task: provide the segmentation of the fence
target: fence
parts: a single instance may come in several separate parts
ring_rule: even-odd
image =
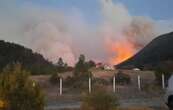
[[[144,79],[140,76],[142,75],[136,75],[138,76],[133,79],[133,83],[132,86],[130,86],[131,87],[135,88],[134,92],[135,91],[136,91],[137,88],[139,90],[137,91],[142,91],[142,86],[144,83],[144,81],[141,81]],[[124,87],[125,88],[127,87],[124,86],[120,86],[117,84],[116,83],[116,76],[113,76],[112,79],[112,92],[114,93],[121,92],[120,89]],[[59,94],[60,96],[63,95],[63,78],[60,78],[59,81]],[[92,79],[90,76],[88,79],[88,92],[91,93],[92,91],[92,86],[93,82],[92,84]],[[161,78],[162,84],[161,82],[162,86],[161,84],[162,90],[165,90],[165,77],[163,73],[162,75],[162,80]],[[126,89],[122,90],[125,91],[126,91]],[[129,87],[128,85],[128,89]]]

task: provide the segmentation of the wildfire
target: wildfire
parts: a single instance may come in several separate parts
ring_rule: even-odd
[[[135,47],[132,43],[125,40],[122,40],[118,41],[114,41],[116,42],[112,41],[109,41],[109,47],[108,47],[110,52],[114,54],[114,57],[112,58],[110,58],[110,63],[114,65],[117,64],[118,64],[126,60],[132,56],[133,54],[134,56],[135,51]]]

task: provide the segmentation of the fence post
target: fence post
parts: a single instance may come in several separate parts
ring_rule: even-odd
[[[141,78],[139,74],[138,77],[138,90],[141,90]]]
[[[113,90],[114,94],[116,91],[116,88],[115,85],[116,87],[115,83],[116,79],[115,81],[115,76],[114,74],[113,81]]]
[[[62,95],[62,91],[63,87],[61,86],[63,86],[62,82],[62,78],[60,76],[60,89],[59,94]]]
[[[89,84],[88,82],[89,86],[88,85],[89,88],[89,93],[91,93],[91,77],[89,77]]]
[[[162,76],[162,89],[165,89],[165,77],[163,73]]]

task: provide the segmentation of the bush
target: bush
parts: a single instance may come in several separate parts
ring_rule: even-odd
[[[164,74],[165,78],[165,83],[167,87],[168,84],[168,80],[172,74],[172,71],[168,70],[170,69],[165,68],[161,67],[163,68],[159,67],[155,69],[155,73],[156,79],[155,79],[158,85],[161,85],[162,83],[162,74]]]
[[[116,83],[123,85],[125,84],[129,84],[131,81],[131,79],[129,75],[125,74],[120,71],[121,72],[118,72],[115,78],[116,78]]]
[[[17,65],[14,65],[6,67],[0,75],[0,98],[6,106],[5,105],[5,110],[44,110],[44,97],[42,92],[40,89],[39,85],[38,85],[29,79],[29,72],[23,70],[20,64],[15,64]]]
[[[74,71],[74,77],[79,77],[85,74],[88,74],[89,70],[89,68],[87,62],[85,60],[85,56],[83,54],[81,55],[80,56],[77,63],[75,64]]]
[[[145,84],[143,88],[143,89],[146,93],[151,95],[154,96],[161,96],[159,95],[164,93],[163,92],[161,86],[158,85],[154,83],[153,84],[149,83],[147,84]],[[156,93],[156,91],[157,91],[157,92]]]
[[[82,99],[82,101],[81,110],[114,110],[112,109],[116,110],[116,109],[118,105],[118,101],[116,97],[114,95],[110,94],[109,94],[105,91],[101,89],[97,89],[97,91],[93,92],[90,94],[84,95]]]
[[[93,84],[96,85],[104,85],[106,86],[113,83],[110,82],[112,81],[108,79],[109,80],[98,78],[94,78],[92,81]]]
[[[50,78],[51,79],[49,79],[51,84],[54,85],[60,84],[59,83],[60,76],[56,73],[53,73]]]
[[[64,80],[64,85],[67,87],[71,87],[69,88],[79,90],[82,91],[86,91],[84,90],[88,89],[88,81],[89,75],[87,74],[83,74],[83,75],[76,77],[67,77],[65,81]]]

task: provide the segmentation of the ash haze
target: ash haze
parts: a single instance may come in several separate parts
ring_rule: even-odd
[[[127,7],[124,2],[108,0],[90,0],[81,2],[80,0],[74,0],[70,1],[66,0],[59,0],[59,3],[54,0],[37,0],[39,1],[31,0],[0,0],[0,39],[21,44],[29,48],[31,48],[36,52],[41,53],[47,59],[55,63],[60,56],[70,65],[74,65],[78,57],[81,53],[86,55],[88,59],[92,59],[96,61],[100,61],[111,64],[115,64],[119,63],[133,55],[143,47],[157,35],[173,31],[173,22],[171,17],[164,19],[155,19],[151,16],[147,16],[143,14],[132,14]],[[90,6],[92,7],[90,11],[86,12],[80,7],[72,4],[76,4],[83,6],[88,11]],[[59,5],[57,4],[62,4],[64,5]]]

